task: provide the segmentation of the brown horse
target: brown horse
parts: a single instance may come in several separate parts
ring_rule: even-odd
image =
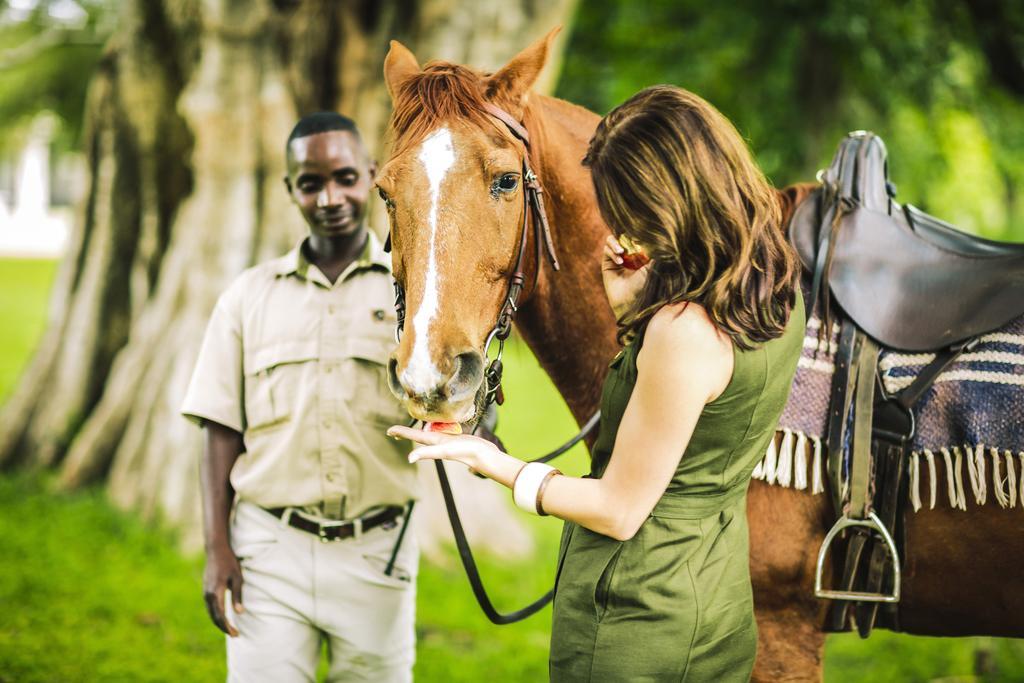
[[[579,164],[599,117],[573,104],[529,92],[545,62],[552,33],[521,52],[495,74],[483,74],[460,65],[435,61],[422,68],[408,49],[394,42],[385,64],[385,78],[394,103],[392,156],[380,172],[378,183],[389,211],[396,279],[405,289],[406,316],[403,337],[390,366],[390,384],[416,418],[433,421],[462,421],[473,417],[483,392],[484,346],[505,299],[525,216],[521,172],[525,146],[501,122],[485,112],[484,102],[492,103],[522,122],[530,135],[532,167],[543,183],[555,247],[562,268],[558,272],[528,244],[525,253],[526,286],[516,318],[517,327],[581,424],[596,410],[607,364],[618,350],[613,316],[604,297],[599,268],[602,242],[609,231],[599,216],[588,171]],[[909,518],[900,617],[905,632],[935,635],[1024,635],[1024,593],[1012,589],[1024,560],[1024,544],[1015,541],[1021,529],[1018,511],[970,506],[965,512],[952,509],[923,510]],[[760,633],[755,681],[821,680],[826,603],[813,598],[814,556],[834,516],[827,497],[753,481],[747,498],[751,537],[751,571]],[[801,189],[784,193],[790,204]]]

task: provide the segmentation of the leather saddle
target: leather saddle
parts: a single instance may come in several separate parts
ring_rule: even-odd
[[[832,601],[827,627],[842,632],[854,623],[862,636],[867,637],[880,615],[885,626],[899,631],[901,563],[906,544],[903,516],[908,466],[906,456],[915,432],[914,406],[943,371],[983,335],[1024,314],[1024,245],[998,243],[974,237],[913,207],[894,202],[895,189],[888,179],[886,147],[879,136],[859,130],[844,138],[830,166],[819,175],[821,185],[796,206],[789,225],[790,238],[811,277],[811,311],[819,315],[827,339],[832,333],[830,305],[838,303],[839,334],[835,352],[827,433],[827,472],[836,520],[820,547],[815,576],[815,596]],[[877,371],[881,347],[913,352],[935,352],[907,387],[894,394],[887,393]],[[843,557],[832,561],[833,588],[825,588],[826,560],[833,544]]]
[[[812,295],[824,301],[830,291],[845,313],[865,332],[886,347],[904,351],[934,351],[978,336],[1001,326],[1024,313],[1024,244],[1007,244],[974,237],[910,205],[901,205],[894,200],[895,188],[888,180],[887,151],[881,138],[871,132],[857,131],[844,138],[830,167],[821,174],[822,186],[796,207],[789,226],[790,236],[807,271],[813,273],[816,288]]]

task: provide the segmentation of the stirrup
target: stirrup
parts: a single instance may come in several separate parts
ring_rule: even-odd
[[[828,533],[823,541],[817,557],[814,592],[817,598],[834,599],[862,602],[897,603],[900,598],[901,574],[900,561],[893,538],[874,512],[869,512],[867,520],[854,519],[844,516],[839,519]],[[828,549],[835,538],[845,528],[858,526],[867,528],[877,533],[884,542],[893,562],[894,586],[892,594],[851,591],[839,591],[826,589],[822,587],[824,564]]]

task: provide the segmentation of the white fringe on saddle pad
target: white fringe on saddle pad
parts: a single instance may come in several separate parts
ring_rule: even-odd
[[[984,444],[944,447],[936,453],[929,449],[909,453],[909,498],[915,513],[926,505],[921,495],[925,493],[928,509],[934,509],[939,500],[940,472],[944,465],[945,496],[951,508],[967,511],[966,490],[970,491],[976,506],[985,505],[988,500],[990,477],[992,498],[1002,508],[1024,507],[1024,451],[1017,453]],[[825,464],[822,440],[818,437],[787,429],[779,431],[770,442],[766,454],[754,469],[752,477],[772,485],[807,490],[809,481],[812,495],[824,492]],[[922,479],[927,479],[926,488],[922,488]],[[968,488],[965,489],[965,468]]]

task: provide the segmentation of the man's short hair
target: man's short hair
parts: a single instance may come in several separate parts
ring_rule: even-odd
[[[324,132],[335,131],[346,131],[352,133],[356,138],[362,140],[356,124],[353,120],[336,112],[330,111],[320,111],[303,116],[294,126],[286,142],[286,155],[290,155],[290,145],[293,140]]]

